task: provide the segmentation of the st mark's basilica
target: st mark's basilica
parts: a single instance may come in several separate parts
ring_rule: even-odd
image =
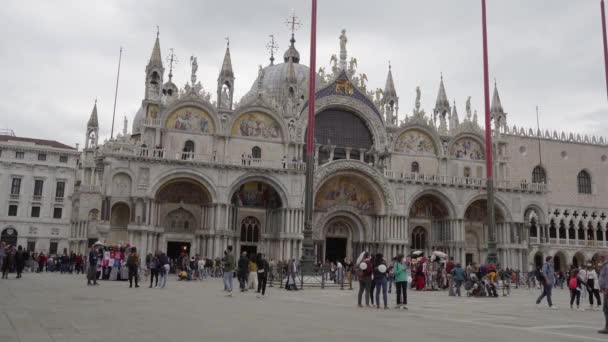
[[[228,45],[219,72],[216,92],[209,94],[197,79],[197,57],[190,58],[191,77],[181,89],[174,82],[171,65],[164,65],[158,34],[142,80],[143,98],[129,134],[126,125],[121,135],[101,144],[96,104],[86,126],[86,144],[82,151],[72,201],[69,249],[80,253],[98,239],[110,244],[122,241],[137,245],[142,253],[158,250],[167,251],[170,256],[182,251],[218,258],[229,244],[238,251],[262,252],[274,260],[302,257],[305,170],[304,161],[309,68],[301,63],[294,36],[281,59],[247,72],[257,72],[257,78],[243,98],[234,99],[235,74]],[[401,108],[389,65],[384,89],[367,89],[367,75],[357,68],[357,58],[348,55],[347,45],[357,43],[343,31],[336,34],[336,54],[331,56],[331,66],[319,69],[316,78],[314,209],[313,235],[317,260],[351,258],[364,250],[380,251],[389,256],[416,250],[446,252],[460,262],[485,262],[487,250],[484,132],[469,98],[460,113],[448,98],[443,78],[439,79],[435,108],[427,111],[420,106],[421,89],[416,89],[415,108]],[[572,132],[548,132],[508,125],[508,119],[495,86],[491,104],[499,261],[503,266],[526,270],[549,254],[555,257],[556,269],[586,262],[608,247],[608,141]]]

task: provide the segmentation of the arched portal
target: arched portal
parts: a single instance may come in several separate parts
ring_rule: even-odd
[[[166,249],[168,257],[175,259],[182,255],[186,255],[190,253],[191,244],[194,239],[195,232],[210,223],[201,218],[210,218],[209,208],[211,201],[211,196],[209,191],[204,185],[193,179],[181,178],[177,178],[169,181],[162,185],[156,193],[155,199],[158,210],[158,225],[163,227],[165,235],[164,242],[166,245],[158,247]]]
[[[17,244],[18,237],[18,233],[15,228],[9,227],[3,230],[0,235],[0,242],[4,242],[7,246],[16,246]]]
[[[485,262],[487,256],[486,253],[487,243],[489,236],[487,226],[488,213],[487,208],[487,201],[484,199],[479,199],[470,204],[466,210],[464,215],[465,225],[465,237],[467,237],[467,241],[465,241],[465,249],[473,251],[477,259],[476,262]],[[495,205],[495,222],[497,225],[504,222],[504,215],[501,209]],[[468,238],[475,236],[477,240],[471,241],[474,243],[469,243]]]
[[[535,269],[538,269],[542,267],[544,262],[544,260],[543,253],[539,251],[535,253],[534,258],[534,265]]]
[[[260,233],[261,225],[259,219],[253,216],[248,216],[241,220],[240,229],[240,242],[241,248],[240,252],[247,252],[247,255],[255,255],[258,251],[258,245],[260,238]]]
[[[583,253],[581,252],[576,252],[573,257],[572,260],[572,264],[576,269],[585,265],[586,259]]]
[[[563,272],[567,271],[567,267],[568,268],[566,255],[562,251],[558,251],[555,255],[553,259],[554,264],[554,268],[556,272],[559,271],[563,271]]]
[[[345,259],[353,259],[353,244],[359,241],[359,234],[356,233],[359,229],[358,225],[350,215],[345,215],[337,214],[329,219],[323,228],[322,233],[323,243],[322,248],[317,248],[317,259],[319,260],[335,262],[339,261],[343,263]]]
[[[449,217],[450,211],[444,201],[434,194],[427,193],[417,197],[410,207],[409,212],[409,226],[414,228],[410,232],[412,238],[411,245],[414,249],[423,251],[425,255],[429,255],[434,249],[443,249],[448,241],[453,239],[452,232],[448,225],[444,224]],[[431,246],[429,241],[434,241],[435,245]],[[414,248],[415,245],[424,248]],[[424,240],[421,235],[424,231]]]

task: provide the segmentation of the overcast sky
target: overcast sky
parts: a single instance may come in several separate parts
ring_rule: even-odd
[[[259,64],[268,65],[268,54],[265,48],[271,34],[275,35],[282,55],[289,43],[289,33],[285,21],[293,9],[301,19],[303,26],[296,34],[296,46],[302,56],[301,63],[309,64],[310,3],[302,0],[89,1],[44,1],[20,0],[4,2],[0,14],[2,78],[0,85],[0,128],[11,128],[20,136],[55,139],[70,145],[83,142],[87,119],[97,96],[102,139],[109,136],[119,47],[124,49],[114,132],[121,131],[124,114],[131,122],[144,94],[144,69],[149,59],[158,25],[163,59],[173,47],[180,61],[174,72],[174,82],[181,88],[189,78],[189,56],[198,56],[198,77],[204,87],[214,93],[225,47],[224,37],[230,36],[232,61],[236,79],[236,100],[244,95],[254,82]],[[535,106],[539,104],[541,129],[554,129],[607,136],[608,115],[603,63],[601,25],[599,0],[488,0],[490,78],[497,79],[509,126],[536,127]],[[422,88],[422,107],[429,113],[434,106],[441,71],[444,75],[448,97],[456,102],[462,120],[466,98],[472,95],[472,106],[479,111],[482,120],[483,97],[480,0],[387,0],[381,1],[345,0],[319,0],[317,65],[326,67],[332,54],[338,52],[340,29],[347,29],[349,55],[358,58],[359,70],[369,76],[368,88],[384,87],[389,59],[400,101],[400,119],[414,107],[416,85]]]

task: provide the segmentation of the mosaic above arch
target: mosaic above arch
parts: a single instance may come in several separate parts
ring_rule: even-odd
[[[248,137],[261,138],[273,140],[281,140],[282,138],[281,127],[274,118],[267,114],[259,112],[249,112],[251,113],[246,113],[237,118],[233,124],[231,131],[231,135],[235,136]]]
[[[436,154],[436,150],[435,145],[432,138],[426,133],[420,130],[412,129],[404,132],[400,135],[395,143],[395,148],[393,149],[397,152],[409,153],[414,154]]]
[[[165,125],[165,128],[180,131],[195,133],[202,133],[211,134],[215,133],[215,129],[213,121],[210,115],[206,112],[199,108],[193,107],[183,107],[173,112],[168,118]]]
[[[450,151],[450,155],[458,159],[477,160],[484,160],[484,152],[483,148],[480,143],[476,140],[468,137],[464,137],[457,140],[451,147]]]
[[[363,211],[373,211],[376,206],[374,199],[374,192],[366,183],[349,176],[336,176],[323,184],[317,193],[315,200],[315,209],[326,209],[335,206],[351,206]]]

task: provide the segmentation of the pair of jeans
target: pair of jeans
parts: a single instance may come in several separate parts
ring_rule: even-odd
[[[239,272],[238,275],[239,284],[241,291],[244,291],[246,288],[247,284],[248,274],[247,273]]]
[[[456,295],[459,296],[461,296],[461,289],[460,291],[462,284],[462,280],[455,280],[456,291]]]
[[[135,280],[135,286],[138,287],[138,267],[136,266],[129,266],[128,269],[128,277],[130,286],[131,288],[133,284],[133,280]]]
[[[150,270],[151,275],[150,278],[150,286],[151,288],[154,282],[155,287],[156,286],[158,286],[159,270],[155,268],[151,269]],[[155,283],[154,281],[155,279]]]
[[[224,283],[224,287],[226,291],[231,292],[232,292],[233,288],[233,272],[226,271],[225,273],[224,271],[224,279],[223,277]]]
[[[375,279],[376,287],[376,304],[379,308],[380,304],[379,298],[380,292],[382,290],[383,297],[383,301],[385,308],[387,305],[387,278],[385,277],[382,277]]]
[[[266,272],[261,272],[263,273],[257,273],[257,282],[258,280],[257,292],[263,294],[261,295],[265,295],[265,293],[267,282],[267,276]]]
[[[570,289],[570,306],[572,307],[573,304],[575,299],[576,299],[576,304],[578,308],[580,304],[580,299],[581,293],[579,288],[574,288],[576,289]]]
[[[167,283],[167,278],[169,274],[170,269],[170,265],[167,264],[162,266],[163,269],[160,270],[160,275],[159,288],[165,288]]]
[[[365,292],[365,301],[367,306],[369,306],[371,288],[371,284],[372,282],[371,278],[360,278],[359,280],[360,288],[359,286],[358,299],[358,305],[362,305],[362,296]]]
[[[396,295],[397,305],[407,305],[407,281],[398,281],[400,282],[395,282],[396,291]]]
[[[539,297],[536,302],[536,304],[540,304],[540,303],[545,296],[547,298],[547,302],[550,308],[552,306],[552,302],[551,297],[552,288],[550,282],[548,285],[546,282],[542,284],[543,288],[543,292],[542,293]]]

